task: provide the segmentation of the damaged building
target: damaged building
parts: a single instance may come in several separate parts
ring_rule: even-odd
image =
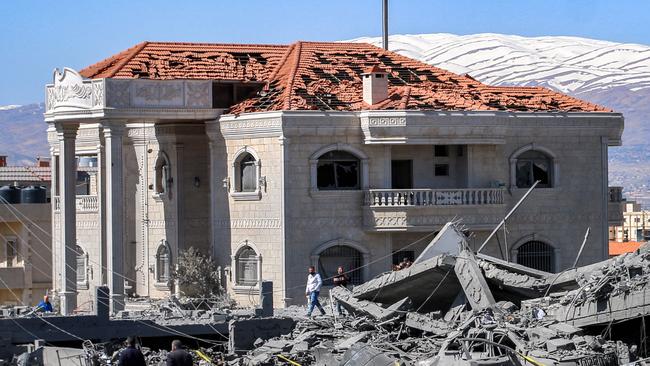
[[[367,44],[299,42],[289,45],[260,45],[145,42],[77,72],[68,68],[55,72],[53,82],[46,87],[46,118],[52,154],[53,280],[64,314],[91,307],[94,287],[103,284],[110,286],[112,313],[122,309],[126,295],[160,298],[179,291],[170,276],[181,251],[193,247],[213,257],[220,267],[224,287],[240,304],[247,305],[258,296],[261,279],[273,281],[275,306],[303,304],[306,267],[313,264],[326,279],[341,265],[350,269],[355,298],[390,302],[402,300],[401,272],[373,279],[407,256],[413,261],[422,255],[434,234],[455,217],[462,217],[469,248],[475,250],[535,181],[540,181],[526,203],[507,221],[507,234],[493,237],[468,271],[485,271],[488,285],[500,284],[493,294],[496,300],[504,290],[523,299],[541,293],[546,274],[571,267],[586,227],[593,232],[580,259],[580,265],[607,259],[608,218],[609,200],[607,180],[607,148],[620,145],[624,119],[620,113],[540,87],[494,87]],[[468,283],[454,274],[458,264],[454,257],[429,256],[417,262],[412,271],[421,270],[426,287],[450,273],[439,291],[450,294],[442,301],[428,302],[415,296],[410,301],[432,311],[455,303],[454,295]],[[97,159],[94,189],[84,196],[75,191],[76,159]],[[509,261],[516,275],[502,275],[501,261]],[[395,291],[377,291],[394,283]],[[421,287],[411,277],[406,286]]]

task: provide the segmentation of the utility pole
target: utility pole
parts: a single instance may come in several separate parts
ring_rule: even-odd
[[[388,0],[383,0],[383,5],[382,9],[383,21],[382,35],[383,47],[386,50],[388,50]]]

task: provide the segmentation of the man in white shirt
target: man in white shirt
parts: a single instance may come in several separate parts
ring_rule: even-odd
[[[306,291],[306,295],[309,296],[309,305],[308,309],[307,316],[310,317],[315,306],[317,306],[323,315],[327,314],[318,300],[319,293],[322,285],[322,281],[321,277],[315,270],[315,266],[310,266],[307,280]]]

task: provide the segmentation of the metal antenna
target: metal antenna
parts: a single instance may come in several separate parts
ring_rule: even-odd
[[[508,213],[504,218],[491,233],[479,248],[476,253],[478,253],[486,246],[489,241],[495,234],[505,223],[505,222],[517,209],[521,204],[528,196],[532,191],[540,182],[540,180],[537,180],[517,203]]]
[[[590,233],[590,227],[588,227],[585,234],[583,241],[580,248],[573,265],[571,268],[574,269],[577,267],[577,262],[578,264],[579,259],[584,248]]]
[[[388,0],[383,0],[383,5],[382,9],[383,21],[382,36],[383,48],[388,51]]]

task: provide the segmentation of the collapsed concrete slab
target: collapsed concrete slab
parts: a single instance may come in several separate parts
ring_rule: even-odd
[[[352,292],[355,297],[362,300],[369,300],[384,303],[394,303],[406,297],[410,297],[414,308],[422,307],[421,311],[425,312],[437,310],[445,310],[449,308],[457,295],[462,288],[453,272],[455,260],[452,256],[444,255],[439,255],[402,270],[389,272],[384,274],[354,288]],[[436,289],[436,301],[430,301],[430,294]]]
[[[478,265],[474,254],[465,248],[458,256],[454,267],[454,271],[462,287],[466,297],[473,310],[481,310],[492,307],[496,302]]]
[[[331,293],[332,297],[339,301],[345,309],[352,313],[367,315],[379,321],[385,321],[400,315],[400,312],[406,310],[411,304],[409,298],[405,298],[398,301],[387,308],[384,308],[376,303],[370,301],[360,300],[356,299],[350,291],[343,287],[339,286],[332,288]]]

